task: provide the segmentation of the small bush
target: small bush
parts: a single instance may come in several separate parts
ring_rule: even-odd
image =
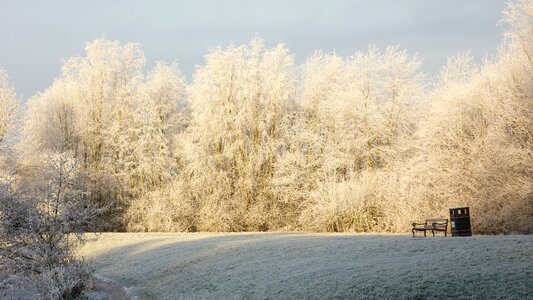
[[[16,189],[6,184],[0,187],[0,259],[0,294],[2,298],[61,299],[73,299],[80,295],[83,289],[90,285],[91,269],[81,260],[76,257],[75,251],[84,241],[82,234],[90,227],[91,222],[100,212],[91,206],[88,195],[80,189],[78,167],[67,153],[43,155],[46,167],[33,178],[34,185],[27,189],[20,187]]]

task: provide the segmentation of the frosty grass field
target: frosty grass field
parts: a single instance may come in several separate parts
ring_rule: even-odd
[[[415,238],[404,235],[286,233],[233,233],[227,234],[187,233],[106,233],[88,236],[89,241],[80,253],[92,263],[98,277],[123,287],[131,299],[255,299],[392,298],[417,299],[424,298],[525,299],[533,297],[533,236],[494,236]]]

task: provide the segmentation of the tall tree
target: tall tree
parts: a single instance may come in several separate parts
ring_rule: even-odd
[[[275,208],[271,180],[278,151],[279,125],[294,94],[295,80],[292,56],[282,44],[267,50],[262,39],[255,39],[249,45],[212,50],[206,57],[205,65],[197,69],[193,82],[189,89],[190,100],[192,105],[192,118],[189,132],[190,142],[187,149],[191,178],[191,183],[196,199],[202,202],[200,214],[201,228],[213,230],[233,230],[254,229],[264,230],[269,228],[272,214]]]

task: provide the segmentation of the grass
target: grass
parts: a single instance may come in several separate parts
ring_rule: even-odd
[[[232,233],[228,234],[186,233],[107,233],[89,236],[89,241],[82,250],[82,255],[92,262],[98,275],[109,279],[125,287],[137,299],[313,299],[336,298],[356,299],[379,298],[408,299],[443,299],[448,298],[471,299],[525,299],[533,296],[533,236],[494,236],[415,238],[405,235],[389,235],[290,233]]]

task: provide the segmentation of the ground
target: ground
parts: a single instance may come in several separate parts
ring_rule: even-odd
[[[97,276],[106,283],[111,291],[133,299],[322,299],[326,298],[345,299],[389,298],[394,299],[438,299],[442,298],[491,299],[533,299],[533,236],[413,237],[406,235],[329,234],[303,233],[243,233],[221,234],[193,233],[108,233],[88,236],[89,241],[80,253],[95,266]]]

